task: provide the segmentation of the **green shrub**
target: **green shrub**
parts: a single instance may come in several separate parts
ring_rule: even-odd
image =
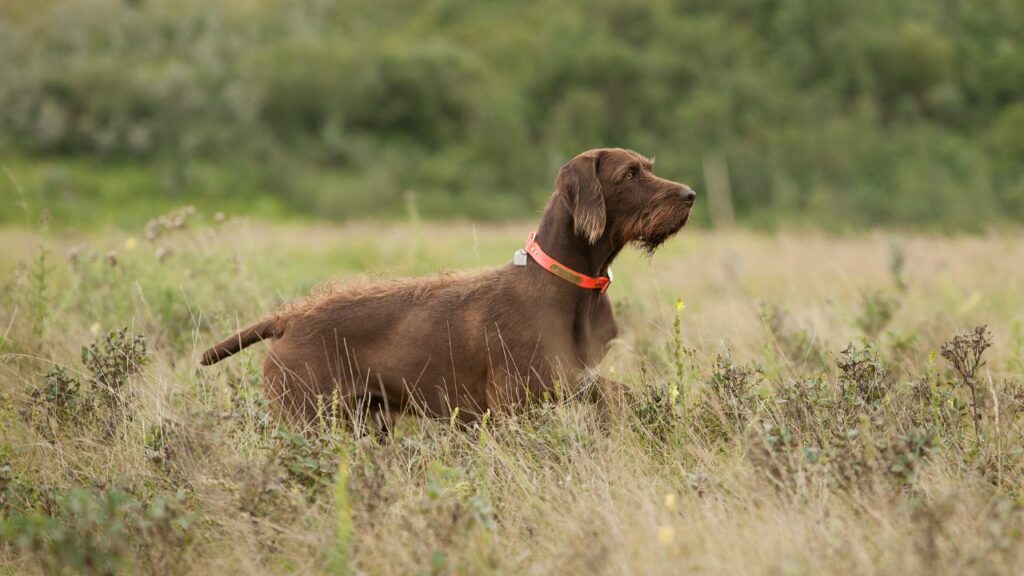
[[[335,485],[335,476],[338,470],[338,460],[341,454],[340,439],[330,434],[317,435],[311,438],[283,430],[279,430],[274,434],[275,448],[275,462],[285,471],[290,482],[301,489],[310,501],[315,501],[332,493]]]
[[[77,410],[83,407],[82,402],[81,384],[78,379],[71,375],[65,367],[59,366],[53,366],[46,374],[43,386],[33,391],[33,400],[40,402],[47,406],[48,411],[63,419],[68,419],[74,416]]]
[[[195,515],[186,506],[186,499],[182,493],[157,495],[148,502],[141,502],[127,492],[117,489],[73,488],[57,496],[55,509],[52,514],[34,513],[17,513],[0,520],[0,539],[31,555],[44,572],[58,574],[69,572],[90,575],[110,575],[128,572],[134,567],[152,574],[178,574],[193,540]]]
[[[891,368],[879,359],[873,348],[869,345],[859,348],[851,343],[841,353],[837,361],[840,388],[843,398],[853,405],[876,410],[893,385],[895,379]]]
[[[861,314],[854,320],[857,326],[867,338],[874,339],[890,324],[895,313],[899,306],[900,302],[897,298],[891,296],[880,290],[865,292],[862,296],[862,302],[863,308]]]
[[[87,346],[83,346],[81,358],[83,364],[91,374],[93,385],[102,404],[108,407],[121,408],[125,401],[126,387],[129,377],[140,371],[147,361],[148,344],[143,334],[132,335],[126,327],[106,333],[104,337]]]

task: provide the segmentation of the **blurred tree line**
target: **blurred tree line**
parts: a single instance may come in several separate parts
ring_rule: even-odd
[[[42,160],[87,167],[101,189],[106,173],[142,172],[126,189],[149,199],[213,198],[245,207],[269,196],[288,210],[338,218],[401,212],[408,190],[415,190],[419,210],[430,216],[516,217],[534,214],[550,191],[558,165],[591,146],[624,146],[657,156],[659,173],[703,188],[709,160],[725,165],[737,217],[758,226],[789,222],[840,228],[887,224],[969,229],[1024,218],[1024,6],[1020,0],[598,0],[592,1],[382,0],[0,0],[0,153],[22,167]],[[83,169],[68,175],[55,169],[29,180],[32,192],[55,198],[89,195]]]

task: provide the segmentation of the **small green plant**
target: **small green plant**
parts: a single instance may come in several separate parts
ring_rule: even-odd
[[[729,351],[716,356],[712,366],[711,375],[707,381],[695,415],[707,434],[708,439],[716,441],[737,437],[745,430],[756,412],[754,388],[756,376],[760,374],[760,369],[737,364],[733,361]]]
[[[670,353],[674,370],[674,381],[670,385],[670,398],[674,403],[681,394],[680,405],[685,412],[686,400],[686,389],[684,385],[686,374],[687,361],[692,361],[694,351],[683,346],[681,329],[682,323],[682,315],[685,305],[682,299],[677,299],[674,308],[675,312],[672,329],[672,338],[670,344]]]
[[[5,460],[0,460],[0,512],[2,516],[7,516],[11,511],[16,510],[21,502],[21,493],[18,489],[18,479],[15,475],[14,470],[11,464]]]
[[[102,338],[82,348],[81,360],[86,369],[91,373],[93,386],[102,404],[112,408],[122,408],[125,401],[124,390],[130,376],[139,372],[146,363],[148,347],[145,337],[141,334],[131,335],[126,327],[108,333]]]
[[[893,281],[898,291],[902,294],[908,290],[909,286],[909,274],[906,268],[906,252],[902,243],[893,240],[889,245],[889,271]]]
[[[889,448],[889,475],[901,486],[911,486],[916,484],[922,463],[927,460],[936,446],[936,440],[934,430],[916,427],[899,436]]]
[[[38,248],[39,252],[28,268],[24,279],[27,285],[26,307],[31,319],[32,335],[36,342],[41,342],[45,334],[46,323],[51,311],[51,277],[53,273],[53,268],[50,259],[50,249],[48,243],[50,215],[49,210],[43,210],[40,217],[40,227],[41,237]],[[25,210],[29,210],[26,203]],[[16,183],[16,188],[21,192]]]
[[[711,378],[708,382],[708,388],[716,399],[727,420],[735,424],[740,424],[745,421],[751,412],[751,403],[754,384],[754,378],[760,371],[756,368],[745,366],[735,363],[732,359],[731,355],[728,351],[716,356],[713,366]]]
[[[887,294],[881,290],[866,291],[862,296],[862,310],[860,314],[855,320],[856,325],[868,339],[874,339],[890,324],[900,304],[900,300]]]
[[[327,568],[331,573],[346,576],[352,572],[351,562],[352,550],[353,513],[351,495],[349,488],[350,476],[350,469],[349,456],[345,453],[339,460],[334,489],[335,529],[334,540],[328,554]]]
[[[890,367],[879,359],[873,348],[869,344],[859,348],[851,342],[841,353],[837,361],[837,366],[839,370],[839,384],[843,398],[849,402],[861,406],[878,408],[880,403],[894,383],[895,377]]]
[[[315,502],[334,490],[341,447],[340,438],[332,434],[321,434],[310,438],[281,429],[274,434],[276,454],[276,462],[287,474],[288,479],[292,484],[301,488],[309,501]]]
[[[4,517],[12,517],[17,514],[24,514],[40,510],[46,511],[55,508],[54,491],[48,484],[44,484],[34,480],[23,470],[19,470],[5,454],[6,450],[0,450],[0,524]]]
[[[43,385],[32,392],[33,402],[42,405],[47,412],[57,418],[61,422],[66,422],[76,417],[84,404],[81,383],[65,367],[56,365],[47,372]]]
[[[37,258],[33,261],[31,269],[31,285],[28,303],[28,307],[32,314],[33,326],[32,334],[36,341],[41,341],[43,337],[47,318],[50,312],[49,289],[50,265],[48,261],[49,249],[45,244],[41,244]]]
[[[632,393],[629,404],[633,415],[632,423],[637,431],[653,440],[657,446],[664,446],[671,437],[678,423],[674,403],[671,392],[667,387],[655,384],[646,384],[638,392]]]
[[[675,375],[670,376],[667,383],[659,380],[652,375],[652,366],[645,360],[639,366],[639,375],[640,385],[634,389],[626,388],[626,397],[630,416],[628,420],[630,427],[644,439],[643,445],[655,451],[664,449],[677,434],[685,430],[684,418],[686,411]],[[653,355],[662,352],[652,350]],[[684,347],[683,354],[689,353]]]
[[[833,481],[843,490],[853,490],[867,485],[873,476],[875,469],[875,463],[872,457],[873,447],[865,439],[862,430],[858,428],[853,427],[845,429],[833,429],[827,441],[827,455]]]
[[[461,571],[451,565],[448,555],[480,535],[489,540],[497,529],[496,514],[488,498],[476,492],[472,483],[466,481],[460,470],[436,460],[427,463],[423,480],[426,486],[424,497],[419,500],[417,510],[426,520],[425,530],[429,532],[435,546],[430,555],[432,573],[443,574]]]
[[[803,466],[818,464],[818,451],[810,447],[801,450],[793,429],[784,424],[780,425],[766,417],[748,438],[747,457],[753,466],[765,475],[775,488],[781,490],[794,489],[799,481],[799,472]]]
[[[131,520],[132,537],[144,551],[139,556],[149,574],[176,574],[185,572],[187,553],[196,539],[199,514],[191,508],[190,498],[183,489],[172,493],[158,493],[147,502],[139,506]]]
[[[243,429],[250,430],[259,435],[268,435],[273,426],[273,421],[265,395],[255,384],[259,379],[259,373],[252,371],[247,371],[244,378],[231,378],[228,382],[231,392],[231,405],[230,412],[232,420]]]
[[[268,519],[272,521],[281,521],[293,516],[302,504],[307,501],[305,497],[289,490],[290,481],[287,472],[278,465],[276,459],[270,459],[258,468],[250,470],[242,484],[237,504],[239,510],[252,519]]]
[[[788,423],[799,430],[810,431],[819,425],[823,414],[829,413],[833,408],[834,403],[825,382],[819,376],[785,381],[779,384],[774,392],[775,411],[778,415],[778,420]]]

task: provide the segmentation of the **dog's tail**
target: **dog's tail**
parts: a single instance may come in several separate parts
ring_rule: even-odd
[[[200,361],[201,365],[208,366],[230,356],[251,345],[266,339],[280,336],[278,328],[279,324],[277,317],[270,317],[244,328],[237,334],[222,341],[205,351]]]

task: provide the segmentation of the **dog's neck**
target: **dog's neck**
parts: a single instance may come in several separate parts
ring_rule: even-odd
[[[608,234],[604,234],[593,244],[575,232],[571,210],[561,198],[554,198],[549,204],[541,219],[536,238],[541,247],[549,256],[578,272],[593,276],[607,276],[610,265],[622,248],[611,241]]]

